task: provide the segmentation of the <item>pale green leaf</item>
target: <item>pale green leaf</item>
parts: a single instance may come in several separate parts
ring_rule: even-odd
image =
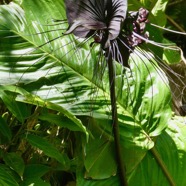
[[[169,0],[157,0],[156,4],[155,5],[152,10],[152,14],[155,16],[158,21],[158,25],[161,26],[165,26],[166,22],[166,18],[165,11],[167,4]]]

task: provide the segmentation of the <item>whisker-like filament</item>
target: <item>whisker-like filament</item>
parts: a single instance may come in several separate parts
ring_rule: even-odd
[[[186,33],[185,32],[181,32],[173,30],[163,27],[160,26],[152,23],[148,23],[153,26],[161,29],[169,32],[181,35],[185,35],[186,37]]]
[[[149,43],[153,45],[157,46],[161,48],[172,50],[179,51],[178,47],[174,46],[176,45],[172,46],[167,46],[167,44],[158,43],[154,41],[147,39],[144,37],[143,37],[140,35],[134,32],[131,33],[135,34],[133,35],[141,39],[147,43]]]
[[[52,32],[56,32],[54,31],[58,32],[59,30],[66,31],[66,28],[57,28],[59,29],[47,30],[49,31],[38,32],[30,35],[36,35],[48,33]],[[27,36],[31,36],[29,35],[24,35]]]
[[[177,89],[180,93],[185,83],[182,81],[183,77],[179,74],[175,72],[165,63],[156,55],[154,53],[151,49],[147,48],[145,49],[148,50],[149,50],[151,54],[147,54],[147,53],[140,49],[139,50],[142,54],[143,55],[152,63],[154,68],[157,72],[159,76],[164,83],[171,92],[172,94],[172,101],[174,105],[174,111],[175,109],[177,110],[181,108],[182,106],[182,104],[180,103],[176,105],[175,106],[175,101],[180,99],[181,93],[179,96],[177,93]],[[174,88],[170,87],[170,83],[174,85]],[[175,77],[176,78],[178,82],[175,81]],[[162,69],[163,71],[165,73],[162,73]],[[167,80],[168,77],[168,82]],[[178,115],[178,112],[177,113]]]

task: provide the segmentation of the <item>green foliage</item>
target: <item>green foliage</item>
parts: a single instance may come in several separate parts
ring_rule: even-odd
[[[33,136],[35,135],[28,134],[26,137],[28,142],[33,146],[36,147],[42,151],[43,151],[43,153],[50,157],[54,158],[63,165],[65,170],[66,168],[68,171],[68,165],[69,159],[61,153],[51,144],[46,140],[38,136]]]
[[[3,161],[0,167],[0,185],[51,185],[66,184],[73,179],[77,184],[86,186],[119,185],[112,133],[108,76],[107,69],[101,69],[106,66],[104,59],[100,64],[99,62],[100,54],[98,45],[90,50],[90,42],[85,44],[72,36],[62,36],[63,29],[69,26],[63,23],[52,27],[46,22],[52,19],[62,19],[66,18],[64,4],[62,0],[50,1],[25,0],[20,6],[14,3],[0,6],[0,95],[2,108],[0,120],[0,157]],[[186,184],[185,176],[186,164],[185,159],[186,151],[185,146],[186,142],[184,136],[186,129],[181,119],[176,118],[172,119],[172,113],[170,104],[171,100],[170,90],[167,85],[167,78],[162,70],[154,67],[155,62],[152,53],[148,52],[146,56],[131,54],[129,61],[131,69],[125,69],[120,65],[116,63],[116,89],[122,151],[126,164],[128,183],[132,186],[138,183],[143,186],[156,185],[170,185],[160,166],[155,160],[151,148],[157,149],[166,166],[167,170],[176,184],[181,186]],[[158,22],[160,14],[165,17],[164,10],[160,8],[159,4],[165,5],[168,1],[153,1],[154,15],[149,18]],[[149,28],[150,35],[160,42],[164,40],[161,32],[157,29]],[[142,4],[131,1],[130,9],[137,10]],[[164,51],[157,51],[152,47],[154,53],[160,56]],[[169,63],[169,53],[165,54]],[[148,1],[141,1],[145,6]],[[61,38],[54,41],[51,40],[57,37]],[[159,24],[164,26],[164,20]],[[67,176],[69,180],[65,180]]]
[[[1,136],[0,140],[0,144],[4,144],[5,143],[10,142],[10,141],[12,137],[11,130],[8,125],[4,118],[3,117],[0,117],[0,124],[1,122],[0,129],[0,136]],[[6,113],[5,112],[4,116],[5,118]]]
[[[13,177],[13,176],[8,172],[12,170],[8,169],[8,167],[1,164],[0,165],[1,165],[0,168],[0,184],[6,186],[10,186],[10,185],[14,186],[18,186],[19,185]]]
[[[23,159],[20,157],[21,156],[13,152],[12,153],[8,153],[4,154],[3,159],[6,165],[8,165],[10,167],[21,177],[23,176],[25,165]]]

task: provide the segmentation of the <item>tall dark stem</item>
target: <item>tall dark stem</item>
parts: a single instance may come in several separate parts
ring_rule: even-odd
[[[122,186],[127,186],[127,183],[125,169],[125,165],[122,156],[120,142],[119,131],[119,127],[118,118],[116,101],[115,88],[115,76],[113,64],[112,54],[110,50],[110,48],[108,48],[106,52],[106,56],[108,65],[109,75],[110,91],[110,95],[112,111],[112,123],[113,131],[115,146],[116,154],[116,158],[118,166],[119,175],[120,177],[120,181]]]

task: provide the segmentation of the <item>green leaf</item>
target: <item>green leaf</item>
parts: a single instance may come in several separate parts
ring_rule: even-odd
[[[50,170],[50,167],[40,164],[29,164],[25,166],[24,177],[24,179],[33,178],[39,178],[43,176],[45,174]]]
[[[185,177],[184,178],[186,167],[186,142],[185,137],[186,133],[185,118],[180,117],[176,117],[170,121],[169,126],[157,139],[155,147],[157,148],[158,152],[164,163],[173,180],[175,180],[175,185],[185,186],[186,182]],[[128,178],[128,186],[136,186],[136,182],[140,185],[146,186],[153,185],[170,185],[160,166],[156,161],[153,155],[149,149],[146,155],[142,160],[135,168],[132,174]],[[87,186],[102,185],[109,185],[107,186],[116,185],[120,186],[119,181],[117,176],[114,176],[107,179],[98,181],[99,180],[90,180],[83,178],[83,172],[82,170],[77,173],[77,186],[83,185]],[[104,166],[103,169],[104,171]]]
[[[26,165],[23,179],[23,182],[20,184],[24,186],[26,185],[30,185],[32,184],[40,186],[40,185],[45,186],[45,185],[47,186],[51,185],[40,178],[50,170],[50,167],[40,164],[28,164],[30,165]]]
[[[30,111],[27,106],[23,103],[16,102],[14,99],[15,95],[13,94],[11,94],[7,92],[6,91],[3,86],[0,86],[0,96],[2,100],[7,107],[11,112],[12,113],[13,113],[18,120],[23,123],[28,116],[30,112],[28,111]]]
[[[61,151],[60,153],[58,149],[54,147],[54,145],[48,142],[49,141],[45,139],[35,135],[28,134],[26,137],[26,140],[33,146],[38,148],[43,151],[43,153],[50,157],[55,159],[61,163],[64,167],[64,170],[68,170],[70,165],[70,161],[67,156],[67,155],[62,153]]]
[[[39,116],[39,120],[40,118],[41,120],[50,122],[51,124],[55,124],[63,128],[63,127],[66,128],[67,128],[72,131],[79,131],[83,132],[81,131],[85,132],[85,128],[82,124],[80,125],[76,125],[81,123],[79,122],[80,123],[75,122],[77,123],[72,122],[72,120],[68,119],[68,118],[61,115],[47,113],[43,113]]]
[[[180,62],[181,60],[180,51],[179,51],[177,47],[176,49],[176,44],[173,43],[168,40],[164,39],[163,38],[163,43],[166,43],[164,44],[168,43],[168,44],[173,46],[174,47],[175,45],[175,50],[165,49],[164,48],[163,59],[169,64],[175,64]]]
[[[78,175],[77,180],[77,186],[101,186],[107,185],[108,186],[120,186],[119,180],[118,176],[115,176],[111,177],[108,179],[98,180],[100,181],[96,180],[92,180],[84,179],[82,175],[80,174],[76,174]]]
[[[50,109],[58,111],[62,113],[67,117],[66,120],[71,124],[73,123],[74,126],[70,125],[72,126],[64,125],[68,128],[72,129],[76,131],[80,131],[85,133],[88,140],[88,136],[89,136],[85,126],[82,123],[82,122],[69,111],[62,107],[56,104],[49,102],[46,101],[35,95],[31,94],[23,89],[15,86],[0,86],[3,96],[5,91],[11,93],[13,96],[16,92],[16,94],[19,94],[19,96],[17,99],[17,100],[32,104],[34,104],[42,107],[46,107]],[[26,111],[29,111],[25,104],[15,101],[11,99],[13,97],[9,96],[11,97],[8,100],[10,104],[11,105],[12,105],[10,110],[14,110],[11,112],[16,113],[18,114],[14,114],[18,116],[19,115],[21,119],[28,117],[28,113],[30,113]],[[58,118],[58,121],[54,120],[51,118],[50,118],[50,122],[51,120],[59,124],[59,117],[55,116]],[[49,120],[49,117],[48,116],[44,117],[43,118],[41,114],[41,118],[45,119],[44,118]],[[53,115],[49,116],[51,117]],[[23,97],[24,95],[24,99]]]
[[[114,150],[113,140],[112,142],[108,140],[107,141],[99,138],[97,138],[93,140],[90,140],[89,145],[87,145],[85,161],[85,167],[86,169],[85,178],[98,179],[103,179],[108,178],[112,176],[115,176],[117,171],[117,166],[114,155],[116,154],[114,153],[113,153],[115,149]]]
[[[21,156],[13,152],[11,153],[5,153],[3,159],[4,160],[6,165],[7,165],[11,168],[16,172],[17,172],[20,177],[24,176],[23,175],[24,170],[25,166],[24,162]]]
[[[14,186],[19,186],[19,185],[12,176],[8,173],[4,167],[4,165],[3,167],[1,163],[0,165],[0,185],[5,186],[11,186],[9,185]]]
[[[9,143],[12,137],[12,134],[10,129],[8,125],[2,117],[0,115],[0,144]]]
[[[140,0],[141,4],[147,8],[149,9],[147,10],[152,10],[152,9],[156,3],[157,0],[149,0],[151,1],[147,0]]]
[[[19,185],[22,186],[28,186],[26,185],[30,186],[34,185],[35,186],[51,186],[51,184],[46,182],[47,181],[43,181],[42,179],[35,177],[37,178],[30,178],[24,181]]]
[[[158,0],[152,10],[152,14],[155,16],[158,21],[158,25],[161,26],[165,26],[166,22],[166,18],[165,11],[167,4],[169,0]]]
[[[167,168],[167,170],[170,174],[170,175],[175,182],[175,185],[179,185],[182,186],[186,184],[186,181],[184,176],[182,175],[185,175],[186,165],[186,139],[185,141],[186,128],[185,123],[184,125],[185,119],[181,118],[182,122],[181,124],[180,119],[175,118],[169,122],[168,128],[157,139],[155,147],[156,147],[160,155],[160,156],[164,163]],[[170,185],[162,171],[159,165],[156,161],[153,156],[149,151],[143,160],[139,165],[132,176],[129,181],[129,185],[134,186],[136,185],[136,181],[141,185],[147,186],[150,184],[149,183],[153,185]],[[157,180],[157,176],[158,174],[158,178]]]

